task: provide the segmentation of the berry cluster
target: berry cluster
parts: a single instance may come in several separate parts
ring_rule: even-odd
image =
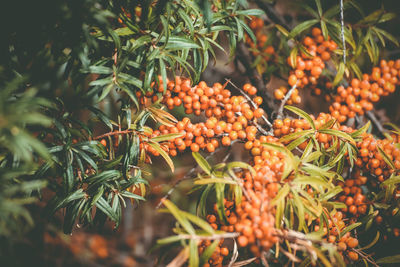
[[[355,78],[347,88],[340,86],[337,89],[337,95],[334,99],[334,103],[329,108],[331,113],[339,122],[343,122],[347,120],[347,118],[352,118],[357,115],[363,115],[365,112],[373,109],[373,103],[378,102],[381,96],[386,96],[395,91],[396,85],[399,85],[400,69],[400,60],[392,61],[381,60],[380,67],[374,67],[370,75],[366,74],[363,75],[363,80],[361,81]]]
[[[222,239],[210,257],[207,263],[204,264],[203,267],[208,267],[213,266],[218,267],[222,267],[224,258],[229,255],[229,249],[225,246],[223,246],[224,239],[223,241]],[[200,254],[203,253],[206,248],[211,245],[211,241],[209,240],[205,240],[200,243],[200,244],[198,248]]]
[[[300,104],[301,102],[301,97],[299,96],[299,92],[297,88],[294,88],[292,93],[291,93],[290,97],[286,103],[289,105],[296,104]],[[288,91],[286,87],[285,86],[281,86],[281,87],[275,90],[274,92],[274,96],[276,100],[281,100],[284,98]]]
[[[243,199],[239,206],[230,200],[224,200],[226,221],[219,218],[216,205],[213,212],[206,217],[213,229],[239,233],[237,240],[239,247],[246,248],[256,257],[260,256],[262,251],[268,250],[279,241],[275,227],[275,210],[269,203],[278,193],[283,183],[290,181],[290,177],[281,182],[281,178],[285,164],[285,155],[264,145],[265,143],[286,144],[290,141],[279,142],[278,138],[297,132],[311,129],[310,123],[304,119],[276,119],[273,124],[273,135],[260,135],[258,121],[263,115],[263,110],[259,107],[262,103],[262,98],[256,95],[257,89],[248,83],[242,87],[247,96],[234,96],[224,85],[217,83],[210,88],[204,81],[193,87],[189,79],[176,77],[174,82],[167,80],[167,89],[163,98],[159,100],[157,94],[164,91],[162,81],[155,93],[137,94],[142,105],[148,106],[155,101],[161,101],[170,109],[182,106],[187,114],[205,115],[206,122],[193,122],[187,116],[178,122],[160,126],[158,130],[140,133],[140,148],[157,157],[160,153],[146,143],[149,138],[172,133],[181,134],[181,136],[161,143],[161,148],[173,156],[190,148],[194,153],[202,149],[213,153],[217,147],[231,145],[234,140],[240,140],[251,155],[250,165],[255,169],[255,174],[246,169],[236,173],[243,192]],[[363,172],[369,172],[377,176],[379,183],[388,178],[393,171],[385,161],[378,147],[382,149],[394,163],[396,167],[400,167],[400,150],[394,144],[399,141],[396,135],[384,140],[376,140],[369,134],[363,133],[361,141],[357,143],[359,151],[355,169],[351,177],[342,182],[337,183],[344,191],[335,198],[343,203],[347,206],[332,216],[324,230],[328,242],[335,243],[347,260],[354,261],[358,260],[358,254],[351,249],[358,245],[358,241],[348,233],[339,238],[339,234],[348,224],[356,221],[359,216],[366,214],[369,204],[361,186],[368,186],[367,177],[362,175]],[[316,129],[315,137],[321,147],[328,149],[334,145],[339,145],[335,137],[318,131],[322,128],[328,128],[350,133],[355,130],[338,122],[330,123],[336,118],[331,114],[320,113],[317,117],[311,116]],[[222,240],[205,266],[222,266],[225,258],[229,255],[229,250]],[[200,253],[212,243],[204,240],[199,247]],[[313,217],[314,229],[316,232],[321,225]],[[294,91],[291,100],[296,104],[298,95]],[[300,149],[305,149],[307,142],[298,145]],[[146,162],[151,161],[147,155]],[[310,188],[310,195],[314,194]],[[282,92],[287,93],[281,87]]]
[[[186,79],[176,78],[175,83],[168,81],[168,89],[163,101],[169,109],[179,106],[183,104],[186,114],[192,114],[199,115],[203,112],[208,119],[204,122],[192,123],[189,118],[185,118],[174,126],[160,126],[159,130],[161,134],[176,133],[182,133],[182,137],[176,139],[168,145],[170,155],[176,155],[176,149],[182,151],[190,147],[191,151],[196,152],[203,148],[212,153],[219,145],[228,146],[236,139],[247,140],[254,140],[258,129],[254,125],[258,119],[262,117],[264,113],[263,109],[259,108],[262,103],[262,97],[256,96],[257,90],[254,86],[247,84],[243,85],[243,90],[249,95],[253,97],[251,101],[247,100],[244,96],[231,96],[231,92],[218,82],[211,87],[208,87],[205,82],[200,82],[197,86],[191,87],[190,80]]]
[[[367,177],[361,175],[359,171],[355,171],[354,178],[344,180],[346,182],[339,182],[338,185],[342,187],[343,191],[338,197],[338,201],[346,204],[346,207],[342,209],[343,212],[347,212],[351,218],[355,218],[361,215],[365,215],[368,207],[367,202],[366,196],[362,192],[361,186],[366,184],[367,180]]]
[[[291,62],[293,60],[290,56],[287,60],[289,66],[293,68],[288,78],[288,84],[292,87],[303,88],[307,86],[313,90],[316,95],[320,95],[321,91],[318,87],[318,80],[326,66],[326,62],[330,60],[332,52],[337,49],[337,44],[328,37],[328,40],[325,40],[320,29],[318,28],[312,28],[312,36],[306,36],[303,40],[303,44],[309,53],[300,52],[300,55],[296,56],[295,62]],[[279,100],[283,98],[286,93],[280,88],[274,91],[275,98]],[[326,82],[325,86],[331,87],[331,82]],[[295,103],[301,101],[292,101]]]
[[[350,235],[350,232],[345,233],[344,235],[340,237],[340,233],[344,230],[347,225],[346,223],[346,219],[342,212],[339,211],[334,214],[328,218],[328,223],[324,225],[322,230],[324,234],[324,239],[330,243],[334,243],[337,244],[338,249],[341,254],[345,256],[345,260],[357,261],[360,256],[356,253],[350,249],[357,247],[359,243],[358,240]],[[314,231],[320,231],[319,219],[316,220],[317,225],[314,226]]]
[[[304,119],[294,119],[286,118],[283,120],[278,119],[273,122],[274,136],[277,137],[282,137],[289,134],[301,131],[310,129],[311,127],[308,121]],[[311,117],[313,120],[315,127],[317,131],[323,126],[334,118],[329,114],[324,113],[320,113],[316,119],[312,114]],[[333,143],[333,139],[331,135],[324,133],[316,132],[315,136],[319,143],[326,148],[331,147]],[[346,132],[350,132],[353,130],[345,125],[341,125],[335,122],[330,128],[333,129],[342,131]],[[300,144],[298,148],[304,149],[307,144],[305,141],[304,143]],[[285,141],[284,144],[289,143],[289,141]]]
[[[252,30],[258,42],[254,43],[253,40],[246,33],[245,38],[245,40],[246,44],[252,49],[250,49],[253,55],[253,56],[258,57],[256,56],[261,56],[263,60],[267,62],[271,60],[273,57],[275,53],[275,49],[272,45],[268,45],[268,37],[263,31],[264,26],[264,22],[262,18],[252,17],[250,23],[249,21],[249,26]]]
[[[378,181],[382,182],[391,176],[394,170],[386,163],[384,159],[384,154],[393,162],[395,169],[400,169],[400,149],[395,144],[399,144],[399,135],[393,134],[388,138],[380,140],[376,140],[371,134],[365,133],[363,137],[362,141],[357,144],[359,151],[358,158],[355,164],[364,171],[373,175],[376,176]],[[379,149],[382,151],[381,153]]]

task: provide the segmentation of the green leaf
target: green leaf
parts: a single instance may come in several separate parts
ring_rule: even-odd
[[[314,130],[304,130],[302,131],[291,133],[280,138],[278,142],[285,143],[289,141],[293,141],[291,140],[297,139],[304,136],[314,133]]]
[[[362,224],[361,222],[356,222],[358,223],[354,223],[350,225],[343,229],[343,231],[341,231],[339,235],[339,239],[345,235],[346,233],[351,231]]]
[[[108,78],[99,79],[92,81],[88,84],[91,86],[105,86],[107,84],[111,84],[113,81],[112,77],[106,77]]]
[[[92,186],[95,184],[101,184],[105,182],[118,179],[120,176],[121,178],[121,173],[117,170],[107,170],[105,171],[104,171],[95,175],[91,176],[86,179],[86,182],[90,185],[88,186]]]
[[[83,189],[79,189],[74,192],[70,194],[66,197],[60,201],[56,198],[49,202],[48,206],[50,214],[54,214],[57,210],[64,207],[69,203],[73,201],[78,199],[82,199],[85,195],[85,194],[83,191]],[[58,201],[57,205],[53,202],[57,202]]]
[[[90,65],[89,70],[91,73],[100,74],[112,74],[113,72],[113,70],[111,68],[103,66],[91,66]]]
[[[87,108],[94,113],[110,130],[113,130],[113,127],[111,122],[109,118],[100,110],[94,107],[90,106]]]
[[[171,213],[179,223],[187,232],[188,233],[192,235],[195,235],[195,231],[193,227],[185,216],[183,212],[178,209],[172,202],[168,200],[164,200],[163,203],[164,205]]]
[[[187,28],[189,29],[191,36],[193,36],[195,30],[193,25],[193,21],[192,20],[189,16],[183,9],[179,9],[178,12],[178,13],[185,22]]]
[[[200,257],[200,265],[198,266],[203,266],[204,264],[208,262],[209,258],[211,257],[214,252],[220,241],[221,240],[214,240],[212,244],[207,247],[203,252]]]
[[[265,14],[265,12],[263,10],[259,9],[245,9],[247,10],[242,10],[236,11],[237,16],[238,15],[253,16],[261,16]]]
[[[288,150],[292,150],[304,142],[305,142],[309,139],[310,139],[313,134],[309,134],[302,136],[298,138],[289,144],[287,147]]]
[[[128,191],[125,191],[120,193],[121,195],[121,196],[129,198],[134,199],[145,201],[146,200],[145,198],[141,196]]]
[[[394,176],[392,177],[391,177],[383,182],[382,185],[385,186],[391,185],[395,185],[400,183],[400,176]]]
[[[151,147],[160,153],[160,154],[165,160],[169,166],[172,172],[174,172],[174,165],[172,160],[168,154],[162,149],[158,143],[154,143],[150,142],[151,143],[148,143]]]
[[[159,143],[160,142],[172,140],[183,136],[185,134],[179,133],[169,133],[171,134],[167,134],[154,137],[150,139],[151,141]]]
[[[379,152],[383,158],[386,163],[394,170],[396,170],[396,168],[393,162],[385,152],[380,146],[377,146]]]
[[[289,40],[290,39],[294,37],[295,37],[304,31],[308,29],[319,22],[320,21],[316,19],[312,19],[312,20],[305,21],[299,24],[294,28],[292,30],[288,36]]]
[[[281,180],[285,179],[292,171],[297,169],[299,162],[298,158],[295,158],[294,156],[286,147],[275,144],[269,143],[264,143],[263,145],[275,150],[284,154],[286,159],[285,162],[284,166],[284,170],[281,176]]]
[[[289,59],[290,57],[290,63],[292,68],[295,68],[297,64],[297,59],[299,47],[297,46],[296,46],[291,50],[290,54]]]
[[[197,267],[199,266],[199,262],[198,247],[197,245],[198,241],[194,239],[191,239],[189,242],[189,249],[190,247],[189,256],[189,267]]]
[[[176,236],[172,236],[160,239],[157,240],[157,244],[161,245],[165,245],[171,243],[173,243],[179,241],[183,239],[181,236],[177,235]]]
[[[371,123],[369,120],[365,125],[354,132],[350,133],[351,137],[356,138],[360,136],[364,133],[370,128]]]
[[[387,257],[381,258],[377,260],[376,261],[377,264],[389,264],[400,263],[400,254],[395,255],[389,256]]]
[[[237,28],[237,40],[240,41],[243,39],[243,29],[242,25],[237,17],[233,18],[235,19]]]
[[[244,162],[240,162],[238,161],[236,162],[231,162],[226,165],[227,169],[231,169],[236,168],[246,169],[249,170],[252,175],[256,175],[256,171],[254,169],[251,165]]]
[[[372,28],[378,33],[382,35],[397,46],[399,46],[399,43],[397,39],[393,35],[382,29],[376,27]]]
[[[295,190],[291,190],[292,194],[293,192],[294,208],[298,209],[297,210],[298,222],[298,231],[302,231],[304,226],[306,225],[305,218],[305,211],[303,203],[300,199],[300,198],[298,194]]]
[[[292,106],[290,106],[286,105],[285,108],[286,109],[293,112],[294,113],[298,115],[308,121],[311,127],[311,128],[315,130],[315,126],[314,122],[310,116],[309,114],[308,114],[304,111],[296,107]]]
[[[201,169],[209,175],[211,175],[211,167],[204,157],[203,158],[199,152],[192,152],[192,155],[194,159],[195,159],[197,163],[201,168]]]
[[[315,1],[317,8],[319,16],[322,17],[322,10],[321,1],[319,0],[315,0]]]
[[[104,214],[112,220],[116,222],[119,219],[108,202],[102,197],[100,197],[96,202],[96,207],[100,209]]]
[[[341,81],[342,81],[345,69],[345,65],[344,62],[340,62],[339,65],[336,76],[335,77],[333,82],[333,86],[335,86]]]
[[[282,26],[278,24],[275,24],[275,27],[286,37],[290,36],[289,35],[289,32]]]
[[[191,39],[183,37],[177,36],[171,36],[168,40],[167,44],[165,48],[166,49],[172,50],[191,49],[200,49],[201,47]]]
[[[283,187],[278,191],[278,193],[270,203],[271,206],[273,206],[277,204],[279,202],[285,199],[287,195],[288,195],[290,191],[290,187],[289,184],[285,183]]]
[[[215,184],[215,189],[217,201],[217,212],[219,216],[220,220],[222,220],[226,223],[227,223],[224,204],[225,195],[224,191],[225,189],[225,185],[220,183],[217,184]]]
[[[116,34],[118,34],[120,36],[125,36],[132,35],[135,33],[132,30],[127,27],[121,27],[123,28],[119,28],[114,30]]]
[[[320,22],[322,33],[323,35],[325,40],[327,40],[329,36],[329,34],[326,24],[324,20],[320,20],[322,21]]]
[[[213,228],[204,220],[193,214],[183,211],[180,212],[189,220],[205,231],[210,234],[214,234],[215,232]]]
[[[359,249],[362,251],[363,251],[372,247],[377,243],[380,237],[380,231],[377,231],[375,238],[367,245]]]
[[[351,144],[355,144],[355,142],[353,138],[348,134],[344,132],[338,130],[332,129],[320,129],[322,130],[318,130],[318,132],[327,134],[335,136],[343,139],[351,143]]]

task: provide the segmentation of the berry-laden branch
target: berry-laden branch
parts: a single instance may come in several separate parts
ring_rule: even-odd
[[[225,80],[229,83],[241,93],[248,101],[252,104],[253,108],[257,109],[258,107],[258,106],[245,92],[234,84],[231,80],[227,79]],[[271,128],[272,126],[271,122],[267,119],[265,115],[263,114],[261,117],[267,125],[267,126]],[[257,125],[259,125],[256,122],[254,123]]]

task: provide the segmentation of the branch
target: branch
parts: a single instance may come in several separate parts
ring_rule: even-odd
[[[282,101],[280,106],[278,112],[277,118],[282,118],[283,114],[283,110],[286,103],[290,98],[295,89],[296,89],[297,85],[296,83],[288,92]]]
[[[376,117],[374,112],[372,111],[367,111],[366,114],[368,118],[372,121],[377,128],[380,133],[384,136],[385,129],[384,128],[380,122]]]
[[[351,250],[358,254],[359,255],[364,259],[370,263],[374,266],[379,267],[379,265],[377,265],[375,261],[371,258],[371,256],[365,253],[358,249],[352,248]]]
[[[93,140],[97,140],[108,136],[116,135],[120,135],[130,133],[135,131],[133,130],[124,130],[122,131],[117,131],[111,132],[101,135],[94,137]]]
[[[237,54],[236,58],[241,62],[245,69],[246,75],[249,77],[253,77],[256,84],[255,84],[258,89],[262,89],[262,91],[264,95],[263,99],[265,100],[266,108],[267,113],[270,113],[275,110],[276,106],[273,100],[273,96],[266,90],[266,86],[263,80],[263,79],[257,71],[256,69],[251,66],[253,61],[253,60],[247,49],[243,43],[242,42],[238,44],[237,49]]]
[[[255,2],[266,14],[270,20],[271,22],[284,26],[288,29],[290,29],[291,28],[281,14],[278,14],[273,5],[265,2],[261,0],[255,0]]]

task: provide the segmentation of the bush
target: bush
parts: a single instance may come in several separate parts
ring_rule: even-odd
[[[154,208],[171,214],[176,221],[172,236],[159,238],[153,249],[158,254],[160,265],[170,262],[170,266],[282,266],[287,264],[335,266],[398,263],[400,258],[392,248],[399,242],[400,129],[396,125],[395,108],[385,104],[398,97],[396,87],[400,85],[400,60],[391,59],[398,45],[397,32],[385,22],[395,21],[395,13],[388,12],[371,0],[371,5],[362,7],[354,1],[323,3],[319,0],[303,2],[301,7],[286,3],[275,4],[270,1],[210,1],[204,0],[154,1],[103,1],[85,0],[78,3],[59,0],[33,5],[28,1],[21,12],[4,14],[5,22],[13,18],[26,23],[7,25],[1,47],[0,146],[1,181],[0,194],[0,237],[3,249],[9,247],[12,239],[23,238],[41,212],[50,220],[55,214],[62,215],[64,234],[70,234],[78,226],[99,227],[110,221],[116,229],[121,223],[126,202],[139,203],[151,197],[146,191],[156,179],[154,162],[161,158],[173,174],[178,161],[191,153],[198,167],[175,179],[174,184]],[[184,210],[168,199],[183,180],[190,180],[190,200],[196,202],[195,209]],[[234,71],[228,78],[218,65],[222,60]],[[47,203],[43,210],[33,204],[38,198]],[[217,76],[226,78],[211,85]]]

